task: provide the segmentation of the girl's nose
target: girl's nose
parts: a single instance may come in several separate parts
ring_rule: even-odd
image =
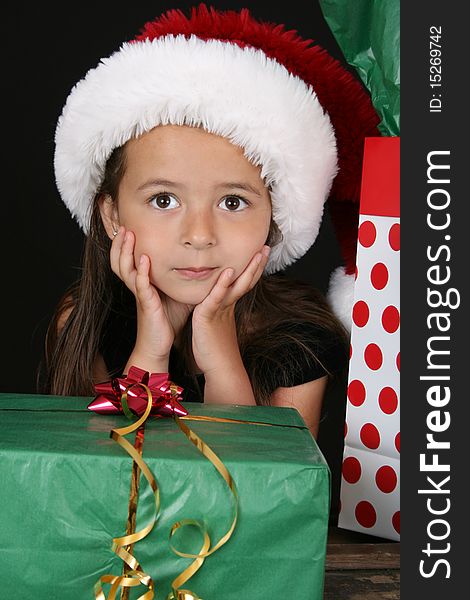
[[[198,211],[188,211],[183,224],[181,240],[184,245],[199,250],[216,245],[216,233],[212,215],[210,214],[210,210],[200,210]]]

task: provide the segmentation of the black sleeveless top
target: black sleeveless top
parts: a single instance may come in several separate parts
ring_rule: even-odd
[[[256,376],[263,379],[264,386],[272,392],[279,387],[288,387],[302,384],[320,378],[327,374],[335,374],[346,368],[349,357],[344,339],[332,336],[331,332],[309,322],[280,324],[269,331],[271,337],[281,330],[294,339],[300,339],[316,356],[317,360],[300,350],[295,341],[289,342],[283,335],[283,343],[276,347],[270,355],[261,358],[256,353]],[[104,326],[100,350],[111,377],[121,376],[135,344],[137,327],[135,304],[135,299],[131,293],[124,292],[119,301],[113,307]],[[177,349],[173,345],[169,359],[169,371],[171,380],[184,388],[183,401],[203,402],[204,386],[204,375],[197,375],[195,379],[186,373]],[[251,361],[249,350],[242,358],[246,368],[250,373]],[[289,381],[285,380],[285,370],[278,367],[289,363]]]

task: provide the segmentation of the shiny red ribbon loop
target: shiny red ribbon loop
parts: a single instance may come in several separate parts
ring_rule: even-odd
[[[115,378],[110,381],[96,384],[95,389],[97,395],[87,408],[99,414],[118,414],[127,413],[122,401],[122,397],[127,391],[127,405],[129,410],[138,415],[142,415],[146,410],[148,403],[148,394],[143,384],[149,388],[152,394],[152,404],[151,415],[164,417],[183,416],[188,414],[187,410],[180,404],[182,397],[183,388],[170,381],[168,373],[151,373],[135,366],[131,366],[128,375],[123,378]]]

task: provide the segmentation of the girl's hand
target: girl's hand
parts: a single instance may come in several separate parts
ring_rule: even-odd
[[[240,298],[255,286],[262,274],[267,263],[270,250],[269,246],[264,246],[260,252],[256,253],[246,268],[237,278],[233,281],[233,269],[225,269],[220,275],[216,283],[204,301],[195,307],[192,318],[193,332],[192,343],[194,358],[198,366],[206,376],[211,374],[224,372],[224,369],[230,369],[241,364],[235,321],[235,304]]]
[[[110,255],[111,267],[114,273],[122,280],[135,296],[137,309],[137,335],[134,353],[140,356],[145,356],[146,361],[153,361],[157,364],[167,361],[175,337],[184,325],[193,307],[175,302],[164,295],[160,296],[156,287],[151,284],[149,279],[150,265],[150,258],[143,254],[136,268],[134,257],[135,235],[121,226],[112,243]]]

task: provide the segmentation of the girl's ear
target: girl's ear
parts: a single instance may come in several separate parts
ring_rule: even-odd
[[[113,240],[115,236],[114,233],[118,231],[120,225],[119,222],[119,216],[116,202],[114,202],[111,196],[107,194],[102,194],[98,199],[98,204],[103,224],[109,238]]]

